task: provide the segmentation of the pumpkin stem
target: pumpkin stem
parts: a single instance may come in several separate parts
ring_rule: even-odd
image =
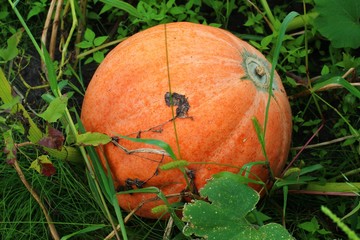
[[[256,74],[260,76],[261,77],[265,75],[266,73],[265,68],[262,66],[257,66],[255,69]]]

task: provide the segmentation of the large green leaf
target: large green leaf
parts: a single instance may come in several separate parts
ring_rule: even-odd
[[[356,48],[360,47],[360,0],[315,0],[315,9],[319,14],[314,23],[320,33],[331,41],[332,45],[337,48],[341,48],[345,47]]]
[[[201,197],[208,198],[209,202],[201,200],[196,200],[192,203],[185,205],[183,213],[183,219],[187,224],[183,231],[186,236],[194,235],[214,240],[218,239],[237,240],[247,239],[251,240],[293,239],[291,235],[281,225],[274,223],[267,224],[262,226],[256,226],[250,223],[246,217],[255,207],[260,198],[258,193],[247,185],[243,183],[243,177],[235,174],[229,173],[213,179],[206,184],[204,188],[200,190]]]

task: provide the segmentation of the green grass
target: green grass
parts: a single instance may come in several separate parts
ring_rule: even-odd
[[[84,166],[73,166],[65,162],[59,161],[54,161],[58,173],[51,177],[47,177],[37,174],[33,169],[29,169],[29,161],[25,160],[18,160],[23,169],[24,174],[28,181],[38,193],[48,209],[51,216],[60,235],[65,235],[93,225],[103,224],[103,216],[101,211],[94,201],[88,189],[87,183],[84,177]],[[39,206],[24,186],[13,168],[9,165],[2,164],[0,171],[1,179],[0,183],[1,191],[0,198],[1,212],[0,217],[1,221],[0,234],[3,239],[48,239],[50,238],[46,220]],[[86,239],[99,239],[111,228],[108,226],[102,229],[102,233],[93,233],[81,235]]]

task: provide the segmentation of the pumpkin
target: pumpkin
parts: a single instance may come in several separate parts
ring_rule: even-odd
[[[283,168],[289,151],[292,127],[290,106],[280,78],[276,72],[271,87],[270,78],[271,65],[261,53],[248,44],[227,31],[218,28],[192,23],[180,22],[155,26],[131,36],[113,49],[99,66],[87,88],[82,108],[81,119],[87,131],[104,133],[112,137],[114,141],[98,149],[101,159],[108,162],[116,187],[124,190],[151,187],[158,187],[167,198],[169,203],[184,201],[183,193],[190,190],[195,193],[216,173],[223,171],[238,172],[240,168],[246,164],[265,160],[252,119],[256,118],[261,125],[264,121],[270,86],[272,90],[265,140],[268,161],[273,176],[278,176]],[[150,218],[158,218],[160,213],[151,211],[154,207],[165,204],[153,193],[118,194],[118,200],[121,207],[127,211],[133,211],[140,216]],[[165,170],[160,167],[173,161],[159,146],[129,140],[118,136],[124,136],[141,139],[158,139],[170,145],[179,160],[187,160],[187,166]],[[267,182],[270,175],[269,168],[262,164],[251,167],[250,178]],[[259,191],[260,186],[253,186]]]

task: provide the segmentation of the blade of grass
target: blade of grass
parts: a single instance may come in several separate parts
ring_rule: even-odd
[[[27,33],[35,48],[43,61],[44,59],[44,57],[41,50],[40,46],[39,46],[31,32],[22,16],[19,12],[16,7],[17,3],[10,0],[8,0],[8,1],[17,17]]]
[[[275,18],[272,13],[270,8],[267,2],[267,0],[260,0],[260,2],[262,5],[269,20],[272,26],[268,26],[272,29],[275,29],[276,31],[276,22]]]
[[[166,143],[166,142],[156,139],[149,139],[133,138],[125,136],[119,135],[118,136],[120,137],[128,140],[133,142],[137,142],[152,145],[157,146],[161,148],[166,151],[173,160],[177,160],[179,158],[177,158],[169,144]]]
[[[324,206],[321,206],[321,211],[331,219],[332,219],[334,223],[336,223],[339,228],[344,231],[350,240],[360,240],[360,238],[357,236],[355,232],[351,230],[348,226],[341,221],[341,219],[336,216],[331,210]]]
[[[89,184],[93,185],[92,189],[96,189],[95,194],[100,201],[100,205],[105,212],[105,214],[112,226],[117,237],[119,238],[116,228],[109,210],[106,204],[104,197],[108,200],[107,201],[113,205],[118,221],[122,235],[123,239],[126,240],[128,239],[125,226],[117,199],[114,185],[110,170],[108,165],[106,163],[107,169],[107,175],[100,162],[101,161],[94,147],[90,146],[84,147],[80,147],[80,150],[82,150],[83,156],[87,164],[87,168],[89,171]],[[75,115],[77,119],[80,133],[84,133],[87,131],[84,127],[78,114]],[[91,163],[89,163],[87,156],[89,156]],[[104,157],[106,161],[106,157],[104,156]]]
[[[357,138],[359,138],[360,136],[360,135],[359,131],[355,129],[345,117],[334,107],[318,95],[317,94],[313,94],[313,97],[320,100],[330,108],[337,113],[348,126],[351,133],[353,135]]]
[[[115,0],[99,0],[102,2],[111,6],[119,9],[124,11],[137,18],[142,19],[142,15],[137,11],[137,9],[130,4],[123,1]]]
[[[75,232],[62,237],[61,238],[60,240],[67,240],[71,238],[81,234],[90,232],[95,231],[102,228],[106,227],[106,225],[104,224],[98,224],[100,225],[95,225],[89,226],[85,228]]]
[[[330,84],[338,84],[345,88],[346,89],[352,94],[356,97],[360,99],[360,92],[357,88],[353,86],[347,81],[343,78],[339,76],[337,76],[316,84],[311,88],[311,93],[314,93],[318,90]]]
[[[46,48],[47,47],[43,47],[43,52],[44,60],[47,72],[47,77],[50,87],[51,90],[55,97],[59,97],[61,94],[59,89],[55,70],[54,65]]]
[[[270,74],[270,82],[269,86],[273,86],[274,79],[275,69],[277,65],[280,53],[280,51],[287,27],[294,18],[299,15],[299,13],[292,11],[286,16],[281,25],[279,30],[272,61],[272,66]],[[268,115],[270,107],[270,103],[272,96],[272,87],[269,87],[269,95],[268,99],[265,113],[264,128],[264,135],[265,137],[267,127]]]

